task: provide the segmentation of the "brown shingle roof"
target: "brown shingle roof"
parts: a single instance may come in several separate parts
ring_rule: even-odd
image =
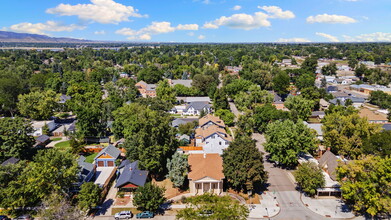
[[[195,137],[199,137],[206,138],[210,136],[215,133],[219,134],[222,138],[226,140],[231,141],[231,137],[226,133],[225,129],[222,128],[216,125],[211,125],[211,126],[204,128],[201,127],[196,129],[195,133]]]
[[[336,174],[336,169],[338,166],[338,159],[330,150],[326,151],[318,161],[321,168],[327,171],[327,172],[333,181],[337,179]]]
[[[361,118],[367,117],[368,121],[388,121],[386,114],[376,113],[366,108],[362,108],[359,113],[360,117],[363,117]]]
[[[218,126],[224,128],[225,126],[225,125],[224,121],[219,118],[219,117],[211,115],[212,114],[209,114],[199,119],[199,126],[202,127],[206,124],[211,121],[212,122]]]
[[[190,171],[188,175],[188,179],[190,179],[194,181],[201,179],[205,177],[209,177],[218,180],[224,179],[225,178],[223,172],[223,164],[222,157],[218,154],[190,154],[188,158],[188,163],[190,167]]]

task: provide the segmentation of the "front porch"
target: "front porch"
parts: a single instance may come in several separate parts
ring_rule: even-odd
[[[191,181],[190,184],[190,191],[196,195],[201,195],[205,193],[210,193],[220,195],[223,191],[223,181],[213,180],[202,180],[198,181]]]

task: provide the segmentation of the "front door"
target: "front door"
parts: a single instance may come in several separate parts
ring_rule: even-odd
[[[210,183],[203,183],[204,185],[204,193],[207,192],[211,191],[210,190]]]

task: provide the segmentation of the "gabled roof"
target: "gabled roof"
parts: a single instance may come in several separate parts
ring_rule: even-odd
[[[207,114],[207,115],[199,119],[199,126],[202,127],[209,122],[211,122],[220,127],[225,128],[225,124],[223,120],[222,120],[218,117],[211,114]]]
[[[112,145],[110,145],[108,146],[99,152],[95,158],[93,159],[95,160],[105,153],[111,156],[116,159],[120,154],[121,153],[119,149],[118,149]]]
[[[209,137],[214,134],[217,134],[222,138],[228,141],[231,141],[231,137],[226,133],[225,129],[224,129],[220,127],[215,125],[211,125],[211,126],[203,128],[201,127],[196,129],[195,133],[195,137],[201,137],[205,139]]]
[[[42,143],[43,143],[49,140],[51,138],[47,135],[42,135],[36,138],[36,140],[37,142]]]
[[[196,110],[200,111],[204,109],[205,108],[209,108],[211,107],[209,103],[207,102],[192,102],[188,104],[187,103],[185,111],[188,111],[189,108],[192,107]]]
[[[5,166],[9,164],[15,164],[19,162],[20,160],[20,159],[13,157],[12,157],[8,159],[1,164],[1,166]]]
[[[119,177],[115,186],[117,188],[119,188],[127,184],[133,184],[139,186],[144,186],[145,183],[148,175],[148,171],[139,170],[138,167],[138,161],[137,161],[130,163],[130,160],[126,160],[122,162],[127,165],[125,165]]]
[[[370,121],[383,121],[388,122],[387,116],[385,114],[374,112],[366,108],[362,108],[359,112],[360,117],[364,118],[365,117]]]
[[[218,154],[190,154],[188,158],[188,163],[190,167],[190,171],[188,174],[188,179],[190,179],[194,181],[207,177],[214,178],[212,179],[220,180],[225,178],[223,172],[223,164],[222,157]]]
[[[80,156],[78,160],[78,165],[80,168],[80,178],[82,178],[84,180],[87,175],[94,170],[94,165],[91,163],[85,162],[85,158],[86,159],[84,156]]]
[[[318,161],[321,168],[327,170],[329,175],[330,176],[332,180],[336,180],[336,169],[338,166],[338,159],[331,151],[327,150]]]

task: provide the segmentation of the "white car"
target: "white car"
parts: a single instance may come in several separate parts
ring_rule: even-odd
[[[116,220],[123,219],[129,219],[133,217],[133,213],[130,211],[122,211],[120,212],[115,214],[114,217]]]

